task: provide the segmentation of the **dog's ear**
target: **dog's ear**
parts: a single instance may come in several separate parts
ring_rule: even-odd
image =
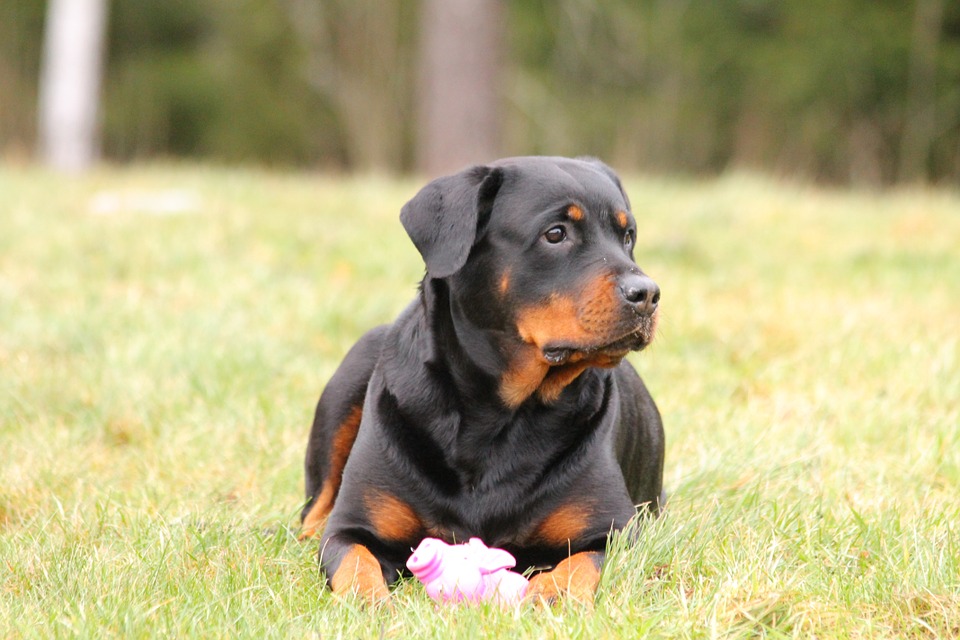
[[[457,174],[436,179],[426,185],[402,208],[400,218],[405,229],[423,258],[429,275],[436,278],[447,277],[457,272],[465,263],[471,249],[487,222],[495,199],[503,180],[502,169],[483,166],[474,166]]]
[[[626,193],[618,176],[612,168],[597,158],[592,156],[582,156],[577,158],[577,160],[581,160],[589,163],[596,167],[610,179],[616,185],[624,199],[628,209],[631,209],[630,201]]]

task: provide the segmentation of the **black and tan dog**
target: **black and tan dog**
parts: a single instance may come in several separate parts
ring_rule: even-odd
[[[302,513],[304,535],[312,535],[326,523],[320,543],[320,562],[335,593],[355,592],[373,601],[388,598],[387,584],[397,579],[412,549],[427,535],[461,543],[473,535],[516,556],[519,570],[545,568],[530,581],[529,597],[551,600],[564,593],[592,602],[610,532],[623,528],[639,509],[656,513],[661,499],[664,440],[660,415],[645,386],[624,356],[649,344],[657,325],[659,289],[633,262],[637,227],[619,180],[609,167],[593,159],[524,157],[476,167],[430,182],[402,210],[401,221],[427,264],[419,295],[394,323],[370,330],[349,352],[320,397],[305,459],[307,503]]]

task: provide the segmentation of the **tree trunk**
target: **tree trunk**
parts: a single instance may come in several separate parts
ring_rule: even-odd
[[[332,0],[322,3],[312,0],[285,0],[284,5],[306,52],[306,79],[314,89],[334,103],[340,123],[347,164],[353,170],[378,173],[399,171],[403,167],[405,134],[404,124],[409,118],[409,64],[403,48],[402,0]]]
[[[73,172],[85,170],[99,158],[97,117],[107,8],[106,0],[50,0],[47,12],[40,82],[39,109],[39,150],[42,162],[56,169]]]
[[[416,133],[417,163],[419,170],[431,176],[452,172],[470,164],[490,161],[497,158],[500,149],[501,97],[500,85],[502,61],[501,49],[504,26],[502,0],[423,0],[421,5],[420,68],[421,79],[418,97],[418,127]]]
[[[936,114],[935,110],[936,92],[937,51],[940,40],[944,6],[943,0],[917,0],[912,35],[906,103],[905,120],[901,142],[899,164],[899,180],[904,181],[919,181],[928,177],[927,163],[936,134]]]

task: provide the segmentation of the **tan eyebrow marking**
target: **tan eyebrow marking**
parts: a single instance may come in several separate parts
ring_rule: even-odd
[[[570,205],[567,210],[567,215],[571,220],[576,221],[581,221],[584,217],[584,212],[579,206],[575,205]]]
[[[621,228],[626,228],[628,224],[629,220],[627,214],[623,211],[618,211],[616,215],[617,221]]]

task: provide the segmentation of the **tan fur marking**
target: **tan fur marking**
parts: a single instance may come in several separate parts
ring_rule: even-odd
[[[398,541],[412,540],[423,528],[423,524],[410,505],[389,494],[377,492],[366,496],[365,502],[370,520],[377,536],[385,540]]]
[[[382,573],[381,565],[367,548],[360,545],[353,545],[348,550],[330,581],[333,592],[337,595],[352,593],[359,595],[372,604],[389,599],[389,592]]]
[[[332,508],[341,483],[343,470],[357,435],[362,416],[362,407],[354,406],[334,435],[331,449],[330,470],[314,503],[302,523],[299,539],[304,539],[315,536],[322,527]]]
[[[357,406],[352,408],[348,416],[338,429],[333,439],[332,453],[331,476],[342,477],[342,472],[357,435],[362,416],[362,406]]]
[[[591,505],[582,503],[572,503],[561,506],[543,520],[537,528],[534,535],[538,540],[554,546],[566,546],[570,541],[578,539],[588,527],[588,518],[592,511]]]
[[[571,355],[571,361],[564,365],[551,367],[543,361],[537,349],[528,349],[523,355],[514,358],[512,367],[501,379],[500,395],[507,406],[514,407],[518,406],[535,392],[545,404],[555,401],[566,387],[588,368],[593,367],[609,368],[616,367],[623,358],[618,356],[603,354],[590,358],[578,358],[578,354]]]
[[[591,608],[600,579],[600,572],[597,566],[598,554],[591,552],[577,553],[562,561],[551,571],[538,574],[531,579],[526,593],[526,599],[536,603],[553,604],[563,596],[572,598],[579,603]]]
[[[626,213],[622,211],[618,211],[616,215],[617,221],[620,227],[625,229],[628,225],[629,219]]]
[[[582,361],[552,368],[545,377],[542,383],[537,390],[537,393],[543,402],[548,403],[554,402],[558,399],[564,388],[572,382],[591,365],[589,361]]]
[[[510,273],[509,269],[505,270],[501,276],[499,283],[499,291],[502,297],[508,292],[510,284]]]
[[[620,324],[621,314],[623,304],[614,278],[608,275],[601,275],[588,283],[581,294],[582,300],[579,311],[579,320],[592,342],[602,342],[618,336],[612,335]]]
[[[582,290],[582,294],[576,298],[554,294],[544,303],[521,310],[517,320],[517,326],[521,339],[528,343],[541,347],[551,342],[561,341],[585,346],[589,346],[611,338],[610,334],[619,323],[621,303],[617,294],[614,280],[606,273],[586,283]]]
[[[541,347],[551,341],[560,339],[578,342],[585,341],[588,335],[578,319],[579,311],[576,304],[572,298],[553,294],[545,304],[530,307],[521,311],[518,318],[517,325],[521,339],[525,342]]]
[[[581,221],[584,217],[584,212],[579,206],[575,205],[570,205],[567,210],[567,216],[573,221]]]
[[[502,377],[500,387],[500,395],[505,404],[509,407],[516,407],[520,405],[538,389],[549,371],[550,367],[543,359],[538,349],[524,344],[517,355],[513,359],[509,369]]]
[[[302,541],[315,536],[320,532],[332,508],[334,497],[334,490],[329,480],[324,483],[321,491],[311,508],[303,520],[300,533],[298,539]]]

